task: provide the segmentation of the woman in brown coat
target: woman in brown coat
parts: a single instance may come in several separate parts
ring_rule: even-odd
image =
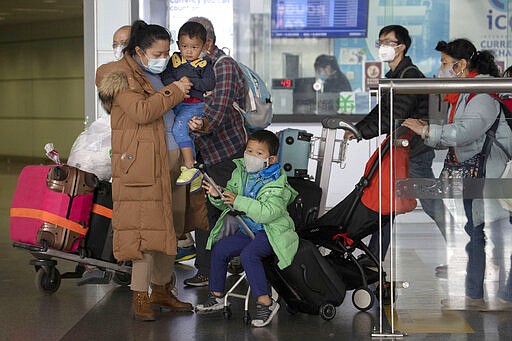
[[[128,88],[119,92],[113,99],[111,107],[113,208],[114,254],[117,260],[133,261],[131,288],[134,292],[132,306],[135,319],[148,321],[156,319],[149,303],[176,311],[192,311],[192,304],[181,302],[170,292],[173,287],[171,280],[176,252],[176,238],[173,221],[171,187],[167,146],[163,116],[186,97],[191,84],[188,80],[177,81],[164,87],[158,75],[165,67],[169,59],[170,36],[166,29],[158,25],[149,25],[142,21],[136,21],[132,26],[130,39],[121,60],[100,66],[97,71],[96,80],[98,86],[104,77],[113,71],[122,72],[126,75]],[[147,297],[150,283],[152,291],[151,298]]]

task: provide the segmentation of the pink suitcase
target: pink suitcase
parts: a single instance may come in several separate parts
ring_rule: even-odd
[[[93,197],[93,193],[96,182],[94,175],[79,170],[69,166],[26,166],[21,172],[13,199],[10,215],[10,236],[13,241],[34,245],[40,245],[44,244],[49,247],[65,251],[76,251],[80,241],[87,232]]]

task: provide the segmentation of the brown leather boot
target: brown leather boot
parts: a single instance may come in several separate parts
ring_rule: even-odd
[[[179,312],[192,312],[193,308],[192,304],[187,302],[182,302],[177,299],[171,291],[173,287],[171,283],[167,283],[166,285],[159,285],[151,284],[152,291],[150,299],[151,303],[161,308],[172,311]]]
[[[153,310],[151,309],[150,302],[147,292],[138,291],[134,291],[133,294],[132,307],[133,315],[136,320],[145,321],[155,321],[155,315]]]

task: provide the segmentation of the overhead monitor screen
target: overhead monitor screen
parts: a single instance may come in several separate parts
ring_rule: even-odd
[[[308,37],[315,38],[324,37],[328,38],[343,37],[366,37],[367,33],[368,9],[368,0],[272,0],[272,19],[271,36],[275,38],[303,38]]]

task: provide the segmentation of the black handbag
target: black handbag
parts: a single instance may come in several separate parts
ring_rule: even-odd
[[[486,133],[486,137],[481,151],[467,160],[460,162],[456,160],[454,148],[453,147],[449,147],[448,153],[445,159],[443,168],[441,172],[441,179],[455,179],[478,178],[485,178],[486,167],[486,163],[492,147],[493,143],[500,145],[495,136],[499,123],[501,111],[493,124]]]

